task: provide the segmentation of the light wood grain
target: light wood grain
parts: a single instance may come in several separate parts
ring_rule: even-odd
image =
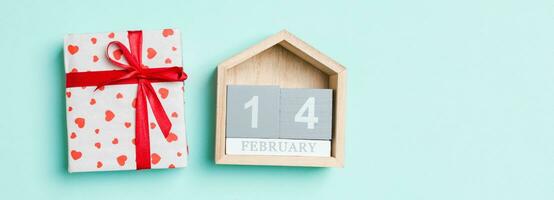
[[[222,159],[218,161],[218,164],[246,165],[260,165],[283,166],[293,166],[316,167],[342,167],[342,164],[338,163],[337,159],[333,157],[314,157],[292,156],[275,156],[241,155],[225,155]]]
[[[232,57],[218,65],[216,115],[216,134],[215,159],[217,164],[260,165],[293,166],[329,167],[344,167],[344,141],[346,98],[346,72],[345,68],[306,43],[284,30]],[[284,88],[329,88],[334,90],[333,107],[333,129],[331,145],[331,157],[274,156],[242,156],[225,154],[226,98],[226,87],[230,84],[255,85],[278,85]]]
[[[333,114],[333,118],[332,145],[331,152],[332,156],[336,158],[338,163],[343,167],[344,163],[344,155],[345,133],[346,101],[346,70],[339,73],[340,74],[330,76],[330,88],[334,90]]]
[[[225,156],[225,152],[226,146],[225,148],[226,128],[226,95],[227,97],[226,90],[226,82],[225,80],[226,68],[220,67],[218,69],[217,83],[216,110],[216,117],[215,154],[216,164],[220,160]]]
[[[314,67],[299,57],[279,45],[276,45],[227,70],[226,77],[226,84],[259,85],[278,85],[285,88],[329,88],[329,75]]]

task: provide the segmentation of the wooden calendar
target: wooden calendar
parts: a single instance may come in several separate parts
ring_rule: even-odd
[[[258,165],[332,167],[344,167],[344,121],[346,97],[346,72],[345,68],[296,37],[284,30],[218,65],[217,89],[216,134],[215,159],[217,164]]]

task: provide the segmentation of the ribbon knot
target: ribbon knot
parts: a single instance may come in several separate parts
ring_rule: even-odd
[[[183,72],[182,67],[175,66],[171,67],[155,68],[151,68],[145,67],[142,63],[142,31],[128,31],[129,49],[119,41],[111,41],[106,48],[106,56],[112,64],[124,70],[68,73],[66,76],[66,87],[92,86],[96,86],[96,90],[106,85],[127,84],[137,83],[137,88],[135,118],[135,136],[136,158],[137,169],[150,169],[150,150],[147,103],[149,104],[160,129],[165,138],[169,135],[172,125],[152,85],[152,82],[167,82],[182,81],[186,79],[187,75]],[[122,63],[110,57],[109,52],[111,45],[115,45],[121,51],[123,56],[127,62],[127,64]]]

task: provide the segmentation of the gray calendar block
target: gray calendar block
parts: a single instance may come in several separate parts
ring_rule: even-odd
[[[279,110],[280,90],[278,86],[256,86],[234,85],[229,85],[227,88],[227,99],[226,134],[228,138],[270,138],[275,139],[279,137]]]
[[[280,138],[289,139],[319,139],[326,140],[331,139],[332,119],[332,89],[281,89],[280,124]]]

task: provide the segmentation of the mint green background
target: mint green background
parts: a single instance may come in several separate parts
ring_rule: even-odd
[[[134,1],[2,1],[0,8],[0,56],[1,79],[0,199],[326,199],[428,199],[432,200],[483,199],[554,199],[554,63],[554,0],[477,0],[455,1],[431,0],[409,1],[283,1],[199,1],[195,2],[161,1],[157,4]],[[178,27],[183,32],[185,69],[190,75],[186,88],[186,113],[191,152],[190,165],[187,169],[67,174],[62,41],[65,34],[155,28]],[[340,169],[282,167],[216,166],[213,160],[214,134],[215,70],[218,63],[283,28],[287,29],[341,63],[349,69],[346,156],[346,168]]]

